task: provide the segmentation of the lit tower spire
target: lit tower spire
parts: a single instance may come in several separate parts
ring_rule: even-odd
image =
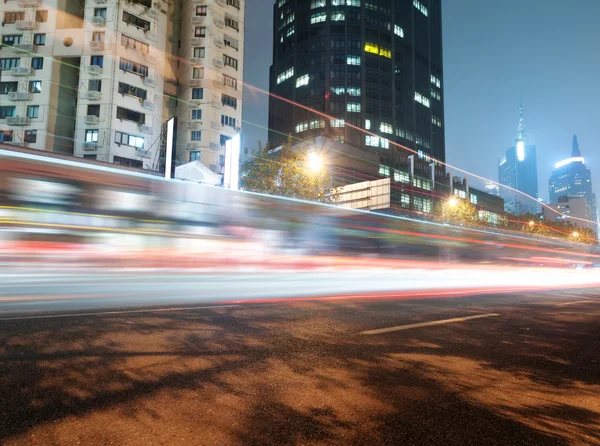
[[[521,102],[519,110],[520,116],[519,120],[518,133],[518,138],[516,138],[520,141],[525,141],[525,128],[523,110],[523,106]]]

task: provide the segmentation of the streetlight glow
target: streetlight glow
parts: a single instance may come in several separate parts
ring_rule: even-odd
[[[532,219],[529,223],[529,226],[534,226],[534,222]]]
[[[458,199],[455,197],[451,197],[448,201],[448,205],[451,207],[456,207],[458,204]]]
[[[575,231],[572,233],[573,237],[578,237],[579,235],[580,234],[576,231]]]
[[[307,161],[308,167],[314,174],[320,171],[321,171],[324,165],[324,161],[321,155],[313,151],[312,151],[308,153]]]

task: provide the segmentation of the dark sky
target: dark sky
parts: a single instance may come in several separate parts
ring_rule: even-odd
[[[517,131],[519,101],[523,101],[528,139],[537,146],[540,197],[548,199],[548,180],[554,163],[569,156],[573,133],[578,135],[581,151],[593,175],[594,189],[598,190],[600,183],[600,35],[600,0],[580,0],[569,2],[562,0],[443,0],[445,125],[447,162],[466,170],[497,181],[497,159],[514,141]],[[273,0],[252,0],[252,7],[246,9],[245,83],[267,90],[272,53],[272,22]],[[267,96],[247,88],[244,93],[244,131],[247,147],[254,147],[258,139],[266,141],[267,111]]]

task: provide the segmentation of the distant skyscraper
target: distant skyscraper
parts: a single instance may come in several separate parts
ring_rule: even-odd
[[[515,142],[515,146],[510,147],[499,161],[498,174],[500,183],[515,190],[500,187],[500,195],[505,201],[505,210],[514,214],[533,213],[539,213],[540,209],[538,187],[537,164],[536,155],[536,146],[528,144],[525,132],[525,127],[523,113],[523,108],[521,105],[520,110],[520,117],[518,129],[518,137]],[[529,198],[515,191],[519,191],[531,197]]]
[[[549,181],[549,191],[550,203],[558,203],[562,197],[584,197],[592,212],[593,220],[597,220],[597,208],[595,194],[593,193],[590,170],[585,167],[585,162],[580,151],[577,136],[573,136],[571,157],[563,160],[555,164],[555,167]]]

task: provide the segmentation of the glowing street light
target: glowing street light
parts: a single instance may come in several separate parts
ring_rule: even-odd
[[[572,234],[573,237],[577,238],[579,235],[580,234],[576,231],[575,230]]]
[[[458,199],[455,197],[450,197],[448,201],[448,205],[451,207],[456,207],[458,204]]]
[[[312,151],[308,153],[307,161],[308,167],[311,172],[316,173],[320,172],[323,168],[324,166],[324,162],[323,157],[319,154],[313,151]]]
[[[529,221],[529,226],[531,227],[535,226],[533,225],[535,224],[533,220]]]

